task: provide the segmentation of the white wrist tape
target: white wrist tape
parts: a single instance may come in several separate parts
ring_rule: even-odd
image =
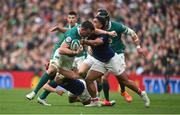
[[[142,47],[139,45],[136,46],[137,50],[138,49]]]

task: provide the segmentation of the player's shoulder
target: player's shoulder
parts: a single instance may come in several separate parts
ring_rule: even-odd
[[[121,23],[123,22],[111,21],[111,25],[114,26],[123,26],[125,24]]]
[[[117,33],[121,33],[125,31],[125,29],[126,31],[128,27],[126,26],[121,22],[115,22],[115,21],[111,23],[111,28],[112,28],[118,31],[117,32]]]
[[[65,37],[72,37],[72,38],[76,36],[77,33],[78,35],[78,27],[76,26],[72,28],[65,33]]]
[[[70,34],[71,32],[71,34],[77,31],[78,26],[75,26],[73,27],[66,32],[66,34]]]

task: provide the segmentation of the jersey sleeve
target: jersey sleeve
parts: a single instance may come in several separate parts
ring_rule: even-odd
[[[104,43],[108,43],[109,41],[109,36],[107,35],[101,35],[99,38],[103,40]]]
[[[67,36],[64,41],[65,42],[70,46],[71,42],[72,42],[72,38],[69,36]]]
[[[121,23],[116,23],[116,26],[118,34],[122,34],[122,33],[126,34],[128,30],[128,29],[129,28]]]

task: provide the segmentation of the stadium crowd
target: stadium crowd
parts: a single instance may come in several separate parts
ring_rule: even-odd
[[[1,8],[0,17],[0,70],[27,70],[38,71],[44,68],[44,64],[46,64],[49,60],[51,52],[53,48],[53,44],[57,42],[62,34],[50,33],[49,28],[56,24],[65,25],[66,23],[66,17],[69,11],[73,10],[77,12],[79,16],[79,22],[88,19],[92,19],[98,8],[105,8],[110,12],[112,20],[115,20],[123,23],[131,28],[136,31],[138,35],[142,42],[142,46],[147,48],[149,53],[146,57],[139,57],[135,47],[132,44],[132,40],[127,36],[123,36],[125,43],[127,47],[127,62],[128,70],[134,72],[138,74],[157,74],[176,75],[180,75],[180,31],[180,3],[178,3],[178,0],[3,0],[0,4],[0,10]]]

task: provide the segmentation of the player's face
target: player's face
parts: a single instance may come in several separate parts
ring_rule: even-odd
[[[94,27],[98,29],[102,28],[102,25],[97,18],[94,18],[93,21],[93,25],[96,26]]]
[[[74,15],[68,15],[68,16],[67,20],[70,25],[72,26],[76,25],[74,24],[77,23],[77,17]]]
[[[90,36],[94,31],[88,30],[90,29],[85,29],[81,28],[80,32],[81,36],[86,37]]]

